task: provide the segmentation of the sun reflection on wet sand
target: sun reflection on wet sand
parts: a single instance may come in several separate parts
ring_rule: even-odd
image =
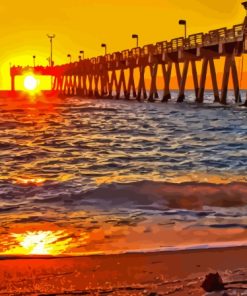
[[[14,255],[20,254],[25,255],[58,255],[65,252],[69,248],[72,238],[67,235],[64,231],[26,231],[28,232],[18,234],[16,233],[12,233],[12,238],[16,239],[16,246],[6,251],[5,254]]]
[[[246,238],[246,231],[242,229],[231,229],[223,234],[221,229],[214,229],[206,228],[202,231],[199,229],[188,228],[189,223],[185,228],[181,223],[173,227],[165,227],[159,223],[163,222],[160,217],[155,220],[153,225],[149,221],[145,221],[134,227],[122,226],[115,227],[111,226],[89,232],[78,231],[77,234],[75,228],[73,233],[71,229],[65,232],[64,230],[28,231],[20,233],[12,233],[9,238],[7,244],[7,249],[0,251],[1,256],[54,256],[81,256],[97,254],[120,254],[126,252],[142,252],[158,250],[185,249],[198,245],[205,246],[240,246],[247,245]]]

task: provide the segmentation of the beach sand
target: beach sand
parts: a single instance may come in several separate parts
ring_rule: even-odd
[[[0,295],[151,295],[206,295],[200,286],[206,274],[210,272],[218,272],[222,275],[224,282],[247,280],[247,248],[229,248],[227,249],[196,250],[173,252],[124,254],[120,255],[88,256],[82,257],[58,258],[6,259],[0,260]],[[247,295],[247,284],[245,289],[238,290],[236,287],[244,287],[244,284],[240,284],[233,289],[227,290],[227,294],[222,293],[212,293],[207,295]]]

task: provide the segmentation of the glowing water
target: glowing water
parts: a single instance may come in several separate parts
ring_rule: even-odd
[[[247,109],[239,107],[226,107],[209,105],[179,104],[144,103],[110,100],[100,100],[72,98],[63,100],[45,100],[36,102],[5,100],[0,100],[0,159],[1,163],[0,182],[0,252],[6,254],[39,254],[117,252],[132,250],[170,248],[217,243],[245,242],[247,215],[247,194],[246,177],[247,155]],[[207,99],[212,101],[212,95],[208,92]],[[193,95],[189,94],[189,99],[193,100]]]

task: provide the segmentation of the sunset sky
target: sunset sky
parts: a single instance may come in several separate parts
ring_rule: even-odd
[[[188,21],[188,33],[205,32],[211,29],[234,25],[242,22],[245,14],[240,1],[190,0],[186,1],[180,0],[89,0],[44,0],[37,2],[30,0],[14,0],[10,1],[1,1],[0,6],[1,15],[0,22],[2,35],[0,61],[0,89],[10,89],[9,65],[33,65],[32,55],[36,55],[36,64],[47,66],[50,46],[46,33],[57,35],[54,41],[54,58],[55,64],[60,64],[68,61],[67,54],[72,54],[72,60],[78,59],[80,49],[85,51],[85,57],[91,57],[101,55],[104,50],[99,46],[102,42],[107,43],[109,52],[135,47],[135,40],[131,39],[132,32],[140,35],[140,46],[147,44],[169,39],[183,35],[183,28],[178,25],[178,20],[182,18]]]

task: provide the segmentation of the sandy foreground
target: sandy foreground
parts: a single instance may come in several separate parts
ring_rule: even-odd
[[[247,285],[243,284],[233,285],[233,289],[229,289],[224,292],[205,294],[200,286],[206,274],[210,272],[218,272],[222,275],[224,282],[239,281],[247,280],[247,248],[230,248],[228,249],[200,250],[163,253],[129,254],[105,256],[97,256],[65,258],[47,259],[22,259],[0,260],[0,295],[150,295],[150,296],[161,295],[247,295]]]

